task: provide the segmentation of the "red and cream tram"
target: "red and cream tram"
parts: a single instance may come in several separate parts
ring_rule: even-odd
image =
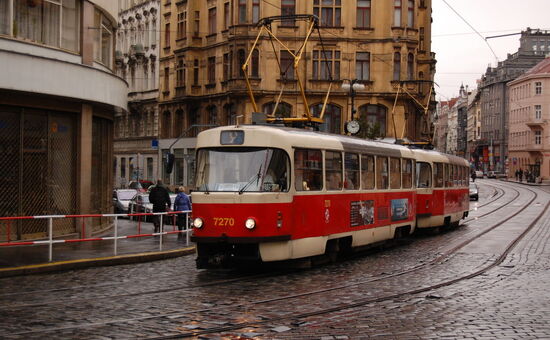
[[[197,268],[204,268],[234,265],[241,262],[268,262],[336,255],[340,251],[346,251],[410,234],[418,227],[430,227],[457,222],[468,213],[468,162],[460,158],[429,151],[411,149],[404,146],[298,129],[257,125],[219,127],[202,132],[197,139],[196,176],[196,190],[192,193],[194,230],[192,238],[197,248]]]

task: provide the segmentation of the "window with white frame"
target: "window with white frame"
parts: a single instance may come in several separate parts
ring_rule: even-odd
[[[538,130],[536,131],[534,131],[535,140],[535,144],[538,145],[542,144],[542,131]]]
[[[542,93],[542,82],[535,82],[535,94],[537,95],[541,95]]]
[[[542,106],[540,105],[535,105],[535,119],[541,119],[542,115]]]
[[[40,1],[36,0],[32,1],[10,0],[0,0],[0,34],[13,36],[13,37],[51,46],[66,49],[75,52],[79,52],[80,22],[80,2],[76,0],[44,0]]]
[[[110,21],[103,13],[96,9],[94,19],[94,28],[96,31],[94,42],[94,59],[108,67],[112,67],[113,34],[113,27]]]

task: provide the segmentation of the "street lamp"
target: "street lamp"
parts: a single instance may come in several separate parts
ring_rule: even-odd
[[[360,80],[356,79],[351,80],[349,79],[344,79],[345,83],[342,83],[341,88],[346,91],[349,91],[349,95],[351,98],[351,120],[346,123],[346,131],[353,135],[358,133],[360,128],[360,124],[355,118],[355,114],[356,112],[354,104],[354,99],[357,91],[364,90],[366,86],[358,81]]]

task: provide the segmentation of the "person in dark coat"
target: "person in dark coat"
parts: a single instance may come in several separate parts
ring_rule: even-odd
[[[149,196],[149,200],[153,205],[153,213],[160,212],[165,212],[170,209],[171,203],[169,193],[167,189],[163,184],[162,180],[158,179],[156,184],[150,191]],[[160,232],[160,225],[161,215],[153,215],[154,232],[156,233]]]
[[[475,182],[476,178],[476,174],[475,171],[472,170],[471,172],[471,176],[472,182]]]
[[[178,193],[175,199],[173,207],[173,211],[191,211],[192,207],[189,197],[185,192],[185,188],[181,185],[178,189]],[[186,225],[186,222],[188,218],[188,213],[179,213],[177,217],[176,223],[179,231],[182,231]],[[184,234],[179,233],[177,238],[182,238]]]

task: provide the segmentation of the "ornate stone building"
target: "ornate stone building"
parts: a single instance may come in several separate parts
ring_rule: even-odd
[[[163,0],[161,4],[161,28],[159,122],[159,147],[165,154],[171,147],[176,153],[176,166],[172,175],[164,174],[170,183],[192,185],[194,138],[200,130],[217,125],[251,122],[252,104],[248,97],[241,67],[249,53],[258,32],[257,21],[263,17],[296,14],[314,14],[319,17],[321,36],[312,35],[302,61],[295,71],[290,54],[277,44],[274,52],[267,35],[261,38],[251,57],[249,72],[259,109],[270,114],[282,85],[287,89],[278,107],[278,114],[294,117],[301,116],[308,104],[315,114],[319,114],[328,86],[333,84],[322,130],[343,134],[345,122],[352,119],[350,91],[342,88],[342,83],[353,81],[363,83],[366,89],[355,92],[356,119],[361,116],[373,125],[377,124],[380,129],[379,135],[417,140],[430,139],[432,132],[428,117],[435,105],[430,94],[435,67],[435,56],[431,51],[431,0],[342,1],[338,0],[318,1],[274,0],[272,4],[258,0]],[[290,50],[297,51],[306,34],[307,28],[304,23],[289,19],[272,24],[272,31]],[[294,71],[298,72],[305,81],[307,103],[300,97]],[[279,63],[284,71],[279,71]]]
[[[160,0],[119,0],[120,5],[117,38],[116,63],[117,74],[128,82],[129,86],[128,99],[128,111],[122,111],[117,114],[115,120],[114,154],[115,160],[114,173],[115,187],[123,187],[133,180],[154,180],[158,175],[158,150],[156,146],[158,135],[158,89],[160,34]]]

